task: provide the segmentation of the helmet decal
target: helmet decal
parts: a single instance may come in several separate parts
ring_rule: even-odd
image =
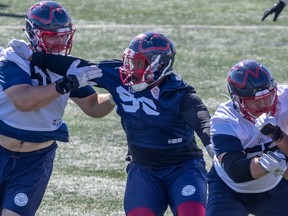
[[[47,17],[41,17],[39,13],[39,15],[37,14],[33,14],[32,11],[33,10],[37,7],[42,7],[42,5],[44,5],[48,2],[43,2],[42,4],[41,2],[36,4],[35,4],[32,9],[30,9],[29,13],[28,11],[29,15],[27,16],[32,16],[30,17],[36,20],[38,20],[44,24],[50,24],[52,22],[53,18],[53,13],[57,12],[57,13],[61,14],[63,13],[63,9],[60,5],[60,7],[55,7],[47,5],[50,9],[49,10],[49,16]]]
[[[158,43],[154,43],[153,46],[146,46],[148,45],[152,45],[152,43],[149,43],[149,39],[146,41],[148,41],[146,44],[144,40],[144,39],[146,36],[145,34],[141,34],[137,36],[136,35],[135,40],[140,40],[138,47],[139,52],[144,53],[148,52],[153,51],[159,50],[169,52],[170,50],[169,43],[170,43],[165,37],[161,37],[163,36],[158,34],[153,34],[150,38],[151,40],[152,36],[154,41],[155,39],[155,41],[159,38]]]
[[[250,75],[256,78],[257,80],[259,77],[259,68],[257,65],[255,68],[255,71],[251,70],[248,68],[244,74],[244,76],[242,82],[240,83],[235,82],[234,84],[240,88],[246,87],[245,86],[248,80],[249,75]],[[234,68],[231,69],[237,70],[241,67],[237,66]],[[233,80],[230,81],[233,83]]]

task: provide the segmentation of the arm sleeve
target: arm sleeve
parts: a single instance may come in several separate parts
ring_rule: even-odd
[[[96,92],[93,88],[94,87],[88,86],[84,86],[86,87],[79,88],[71,92],[69,97],[72,98],[74,97],[79,98],[84,98],[93,94]]]
[[[48,70],[52,71],[57,74],[62,76],[66,76],[66,73],[70,66],[72,62],[78,59],[82,60],[81,61],[78,67],[81,67],[89,65],[94,65],[96,64],[82,59],[70,56],[55,55],[51,54],[47,54],[43,52],[35,52],[32,54],[32,58],[31,62],[32,64],[41,68],[50,69]]]
[[[252,158],[247,158],[245,152],[235,151],[233,152],[227,152],[223,157],[222,162],[222,166],[229,177],[236,183],[240,183],[248,181],[254,180],[251,173],[250,165]]]
[[[221,134],[215,134],[217,135],[212,135],[212,140],[217,157],[218,156],[223,153],[225,153],[225,154],[222,159],[222,163],[221,164],[227,174],[235,183],[239,183],[253,180],[254,179],[251,174],[250,164],[251,162],[251,158],[247,158],[246,154],[244,153],[244,149],[242,145],[240,140],[236,137],[231,135]]]
[[[195,92],[194,90],[189,91],[191,92],[186,93],[181,102],[180,109],[180,113],[182,117],[187,123],[195,131],[205,147],[211,143],[210,138],[210,114],[207,108],[201,99]]]

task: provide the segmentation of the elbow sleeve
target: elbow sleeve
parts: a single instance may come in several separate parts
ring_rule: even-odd
[[[228,152],[223,156],[222,161],[222,165],[224,169],[227,174],[235,183],[239,183],[254,180],[251,173],[250,165],[252,158],[246,158],[246,157],[245,153],[241,152]]]

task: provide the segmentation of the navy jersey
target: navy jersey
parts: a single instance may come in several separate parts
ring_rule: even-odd
[[[103,70],[103,77],[100,79],[95,79],[99,86],[103,87],[109,91],[117,105],[117,112],[120,117],[121,115],[121,123],[126,133],[127,139],[129,145],[134,145],[146,148],[161,149],[169,149],[186,146],[193,138],[193,129],[187,125],[183,119],[179,118],[179,106],[185,92],[191,90],[191,87],[182,82],[177,75],[173,74],[169,75],[159,87],[155,87],[152,89],[146,89],[140,92],[133,92],[131,87],[120,85],[120,79],[118,69],[122,64],[119,60],[117,63],[113,62],[100,62],[97,66]]]
[[[148,88],[140,92],[136,92],[130,87],[122,84],[119,73],[119,67],[122,66],[122,61],[117,60],[103,61],[96,65],[103,70],[103,77],[94,79],[98,86],[107,89],[112,96],[117,106],[116,111],[121,118],[121,123],[126,135],[130,153],[134,161],[146,164],[148,163],[154,166],[179,163],[192,158],[202,156],[202,152],[197,146],[194,134],[195,130],[203,143],[207,146],[210,142],[209,135],[209,112],[200,99],[196,94],[195,90],[181,79],[179,75],[173,73],[167,76],[161,84],[151,89]],[[72,62],[75,58],[40,54],[42,55],[33,54],[33,63],[39,66],[44,67],[64,75]],[[203,116],[207,122],[199,121],[200,116],[196,111],[192,116],[184,115],[184,111],[189,110],[185,104],[187,99],[192,95],[192,101],[195,97],[195,104],[192,103],[193,109],[201,112],[204,110],[207,114]],[[81,66],[89,64],[82,59]],[[197,122],[194,125],[193,121]]]

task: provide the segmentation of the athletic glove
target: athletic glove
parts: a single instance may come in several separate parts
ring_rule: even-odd
[[[274,4],[273,7],[265,11],[261,20],[264,21],[267,16],[272,14],[275,13],[273,20],[275,22],[282,11],[286,5],[283,1],[280,0],[279,2]]]
[[[24,40],[13,39],[8,43],[7,47],[11,47],[17,55],[23,59],[23,60],[27,60],[32,54],[33,53],[30,47],[29,46]]]
[[[267,154],[263,154],[259,159],[259,162],[262,167],[267,171],[273,173],[274,173],[275,176],[283,175],[287,169],[287,165],[286,160],[281,158],[282,157],[284,157],[282,153],[275,151],[277,152],[268,151]]]
[[[281,141],[283,138],[283,136],[281,128],[278,126],[274,117],[269,115],[265,113],[264,113],[258,117],[255,121],[255,127],[263,134],[272,138],[273,141]]]
[[[91,81],[92,79],[102,77],[103,74],[101,69],[99,68],[95,65],[93,65],[82,67],[77,68],[81,61],[78,59],[73,62],[69,68],[67,72],[67,76],[64,77],[56,81],[56,91],[61,94],[65,94],[79,88],[90,85],[97,85],[97,83],[93,81]]]
[[[215,153],[214,149],[213,144],[210,144],[205,147],[208,154],[211,159],[213,159],[215,154]]]

